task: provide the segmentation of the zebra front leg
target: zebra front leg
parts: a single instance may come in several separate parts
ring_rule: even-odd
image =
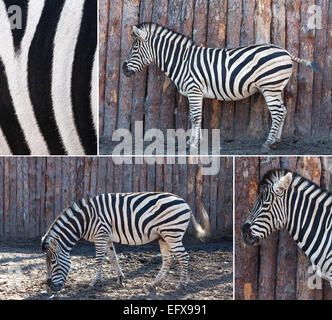
[[[202,92],[198,91],[193,91],[188,94],[189,103],[190,107],[190,116],[192,120],[192,132],[190,140],[190,144],[192,147],[197,149],[201,138],[201,134],[202,112],[203,96]]]
[[[99,282],[100,282],[102,274],[102,266],[105,258],[107,245],[109,238],[109,236],[103,235],[99,237],[96,237],[95,243],[96,257],[96,270],[97,268],[95,279],[89,284],[92,288],[93,287]]]
[[[109,241],[107,245],[106,252],[107,258],[108,256],[108,261],[113,263],[118,278],[117,280],[117,284],[121,285],[123,288],[124,286],[123,282],[124,278],[125,278],[123,273],[118,262],[118,260],[113,243],[112,241]]]
[[[166,242],[162,239],[159,240],[160,249],[162,256],[162,266],[158,273],[156,277],[150,286],[150,289],[153,290],[161,283],[167,274],[169,270],[172,263],[173,257],[171,252],[171,248],[169,246],[167,242]]]

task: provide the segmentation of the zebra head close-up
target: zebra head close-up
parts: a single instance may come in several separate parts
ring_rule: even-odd
[[[245,243],[252,246],[257,246],[261,244],[262,240],[269,236],[274,231],[286,226],[287,220],[287,213],[285,205],[285,201],[286,197],[285,194],[292,180],[292,173],[281,170],[268,173],[263,179],[261,185],[261,190],[257,198],[253,208],[242,227],[242,236]]]
[[[332,284],[332,194],[323,190],[314,183],[297,174],[281,169],[271,171],[266,174],[261,183],[261,189],[253,209],[242,227],[242,237],[245,243],[251,246],[258,246],[269,235],[274,231],[284,227],[309,259],[318,276],[328,280]]]
[[[151,42],[152,38],[147,30],[141,29],[139,27],[133,26],[133,30],[132,34],[134,38],[134,41],[128,59],[124,62],[123,66],[123,70],[124,74],[128,77],[132,76],[133,74],[141,71],[144,67],[149,65],[154,61]]]

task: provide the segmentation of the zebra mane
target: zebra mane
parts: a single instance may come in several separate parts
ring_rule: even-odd
[[[259,190],[263,190],[269,185],[271,185],[277,181],[288,173],[291,172],[293,176],[292,183],[296,181],[296,185],[301,184],[299,183],[306,182],[307,184],[306,189],[312,186],[314,186],[318,189],[325,192],[330,196],[332,197],[332,193],[322,189],[321,187],[312,181],[290,170],[286,169],[280,169],[274,169],[270,170],[264,175],[259,184]]]
[[[52,223],[48,228],[45,234],[42,238],[41,243],[42,249],[43,249],[46,243],[46,239],[47,241],[49,237],[52,230],[55,225],[58,225],[58,221],[65,215],[69,217],[72,217],[70,216],[74,214],[72,213],[70,213],[72,209],[76,210],[75,206],[79,208],[76,202],[73,202],[72,205],[67,207],[62,211],[58,214]],[[70,212],[68,211],[69,209],[70,211]]]
[[[187,36],[168,27],[161,25],[157,23],[149,22],[144,22],[137,25],[136,26],[137,28],[148,32],[152,34],[157,35],[161,33],[162,31],[166,30],[172,32],[172,33],[182,37],[183,39],[187,39],[192,45],[194,42],[192,38]]]

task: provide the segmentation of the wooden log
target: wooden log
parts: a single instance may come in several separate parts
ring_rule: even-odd
[[[296,300],[296,284],[297,262],[297,254],[298,248],[296,243],[286,230],[280,230],[279,233],[278,250],[276,278],[275,289],[275,300]],[[297,157],[281,157],[280,161],[281,167],[292,171],[296,172],[297,161]]]
[[[29,230],[30,225],[29,216],[29,162],[29,158],[23,158],[23,167],[22,171],[23,175],[22,177],[23,181],[23,190],[24,200],[23,219],[24,235],[23,233],[24,238],[28,238],[30,233]],[[44,217],[43,215],[45,222],[45,214]]]
[[[10,203],[9,207],[10,211],[9,219],[10,227],[10,237],[13,238],[18,235],[17,234],[16,229],[17,231],[17,160],[15,157],[11,157],[10,159],[9,157],[9,170],[10,174],[9,179],[9,199]],[[36,217],[32,216],[33,220]]]
[[[106,181],[107,175],[106,177],[107,167],[107,158],[105,157],[99,157],[97,160],[97,190],[96,195],[98,195],[106,192]]]
[[[37,225],[36,216],[36,159],[34,156],[33,158],[29,158],[29,209],[29,231],[30,229],[29,236],[31,238],[33,238],[39,235],[36,232],[36,223]]]
[[[103,136],[105,108],[104,97],[105,95],[106,79],[107,50],[108,28],[109,18],[110,0],[99,1],[99,135]]]
[[[54,191],[55,171],[55,167],[54,158],[52,157],[48,157],[47,159],[46,172],[46,184],[45,205],[45,209],[46,227],[47,229],[54,220]],[[30,177],[30,167],[29,165],[29,179]]]
[[[119,101],[118,94],[120,77],[121,67],[120,63],[121,53],[121,46],[119,45],[121,42],[121,36],[122,28],[121,30],[122,16],[122,0],[112,0],[110,3],[109,18],[107,38],[107,49],[106,72],[106,80],[104,98],[105,107],[104,105],[103,130],[103,136],[111,136],[116,127],[117,123],[118,105]]]
[[[299,92],[297,100],[295,123],[298,131],[301,136],[307,138],[311,136],[312,120],[312,105],[313,83],[313,70],[302,64],[299,65],[298,80],[298,92]],[[299,54],[302,59],[313,60],[314,42],[314,29],[308,29],[308,8],[316,2],[313,0],[309,0],[304,2],[302,0],[300,9],[301,19],[299,35],[300,47]]]
[[[312,115],[312,135],[320,138],[324,138],[328,137],[330,132],[330,128],[325,121],[326,111],[328,111],[331,115],[332,107],[332,103],[325,103],[322,98],[323,74],[314,71],[313,90]],[[321,16],[321,21],[315,21],[320,23],[322,25],[317,25],[315,31],[314,54],[314,61],[323,69],[327,68],[324,64],[325,56],[327,49],[327,35],[326,33],[328,21],[329,9],[328,1],[320,0],[315,2],[320,11],[316,13],[322,15]],[[315,13],[311,11],[311,14],[314,15]]]
[[[90,176],[91,166],[91,162],[94,161],[94,157],[88,157],[84,158],[84,174],[83,183],[84,187],[82,200],[83,199],[85,199],[85,200],[89,199],[90,195]],[[109,159],[110,159],[111,162],[111,156]]]
[[[286,41],[285,39],[286,48],[291,54],[297,57],[299,56],[299,36],[300,14],[300,10],[301,0],[286,0]],[[284,103],[287,109],[287,114],[284,126],[283,133],[284,136],[292,135],[296,133],[295,120],[296,115],[297,91],[298,90],[297,86],[298,64],[294,62],[293,67],[293,74],[290,80],[285,88],[284,99]]]
[[[277,259],[278,236],[278,232],[273,232],[269,237],[264,240],[260,246],[260,266],[258,293],[258,299],[263,300],[274,300],[275,284],[276,263]],[[274,169],[280,168],[280,162],[279,158],[275,157],[264,157],[260,159],[260,181],[268,171]]]
[[[235,270],[235,300],[252,300],[257,298],[258,290],[257,286],[258,282],[258,248],[253,248],[245,245],[241,238],[241,228],[245,220],[249,214],[256,200],[258,194],[259,172],[259,162],[258,158],[251,157],[249,158],[237,157],[235,160],[235,239],[234,247],[235,246]]]
[[[75,202],[77,202],[83,198],[84,196],[84,174],[85,170],[84,166],[85,162],[83,157],[79,157],[78,159],[77,157],[76,167],[77,173],[76,192]],[[105,171],[104,174],[105,176]]]
[[[91,163],[90,168],[90,191],[89,189],[90,197],[91,197],[95,196],[97,192],[97,158],[95,157]],[[115,180],[114,182],[113,180],[114,186],[116,186]]]
[[[69,162],[70,158],[68,157],[63,157],[61,158],[62,176],[62,209],[70,205],[70,175]]]
[[[76,200],[76,192],[77,174],[77,169],[76,164],[77,158],[73,157],[71,157],[69,161],[69,190],[70,198],[69,202],[67,206],[71,206]]]
[[[322,292],[319,292],[319,290],[310,290],[308,287],[308,278],[313,275],[308,273],[308,271],[311,266],[310,260],[306,257],[302,250],[298,249],[298,258],[297,281],[297,299],[304,300],[314,300],[322,298]],[[316,157],[302,157],[298,164],[297,172],[306,178],[320,186],[321,172],[321,165],[320,158]]]
[[[62,204],[62,172],[61,157],[57,157],[53,160],[55,160],[54,164],[55,168],[54,187],[54,218],[58,216],[62,211],[65,207]]]
[[[4,158],[4,184],[3,191],[4,191],[3,195],[4,207],[4,235],[6,238],[9,237],[10,233],[10,196],[9,198],[10,192],[10,171],[9,158]]]

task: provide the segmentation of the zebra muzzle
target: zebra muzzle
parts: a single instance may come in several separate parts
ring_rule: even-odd
[[[124,72],[125,76],[130,77],[134,74],[134,71],[130,70],[128,66],[128,62],[124,62],[123,65],[123,74]]]
[[[241,233],[242,235],[242,239],[244,242],[246,244],[250,246],[259,246],[261,242],[261,239],[258,237],[253,235],[251,229],[250,230],[251,224],[247,223],[245,223],[242,227]]]

